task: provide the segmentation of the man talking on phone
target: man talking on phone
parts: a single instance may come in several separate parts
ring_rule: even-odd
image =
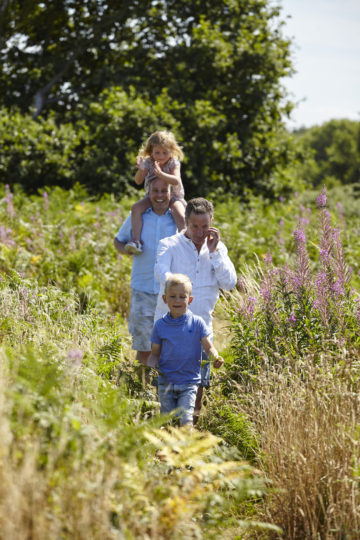
[[[155,321],[164,315],[168,310],[162,298],[164,285],[169,274],[178,273],[186,274],[190,279],[193,285],[192,294],[194,298],[188,308],[195,314],[202,317],[212,334],[212,314],[216,303],[219,297],[219,289],[231,290],[235,286],[237,279],[235,268],[228,255],[226,246],[220,241],[220,234],[218,229],[212,227],[214,212],[213,203],[203,198],[194,198],[188,202],[185,213],[186,229],[180,233],[163,239],[159,243],[155,266],[155,277],[160,281],[160,288],[155,315]],[[201,385],[199,386],[194,413],[194,424],[197,422],[201,408],[203,388],[210,386],[210,364],[206,363],[202,369]],[[207,360],[204,351],[202,360]]]

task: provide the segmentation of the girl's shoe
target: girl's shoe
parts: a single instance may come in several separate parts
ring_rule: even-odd
[[[124,250],[125,248],[126,253],[134,255],[138,255],[142,253],[142,247],[140,242],[139,241],[135,241],[133,242],[129,242],[126,244]]]

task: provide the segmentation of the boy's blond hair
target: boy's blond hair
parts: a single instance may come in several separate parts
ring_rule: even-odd
[[[144,146],[140,150],[138,155],[141,157],[151,157],[154,146],[161,146],[166,148],[170,151],[171,157],[181,160],[185,157],[180,147],[176,141],[174,134],[172,132],[163,130],[165,131],[157,131],[152,134],[147,140]]]
[[[191,295],[192,289],[192,283],[189,278],[189,277],[183,274],[179,273],[175,274],[171,274],[167,279],[165,283],[165,287],[164,292],[166,294],[169,288],[175,285],[184,285],[185,288],[187,292]]]

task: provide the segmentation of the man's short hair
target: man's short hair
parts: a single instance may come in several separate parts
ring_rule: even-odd
[[[186,290],[189,294],[190,295],[192,291],[192,283],[188,276],[184,275],[186,274],[177,273],[176,274],[172,274],[166,279],[164,293],[166,294],[169,288],[176,285],[184,285],[184,286]]]
[[[186,223],[189,219],[191,212],[197,215],[208,214],[212,218],[214,214],[213,204],[209,201],[201,197],[197,197],[199,198],[194,198],[188,201],[185,212],[185,217]]]

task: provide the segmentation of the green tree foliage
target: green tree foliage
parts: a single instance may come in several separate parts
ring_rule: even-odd
[[[45,185],[62,185],[65,189],[70,187],[76,182],[76,172],[83,157],[78,153],[79,148],[83,146],[84,130],[76,129],[72,124],[64,123],[58,126],[55,121],[53,115],[35,121],[27,114],[22,114],[16,110],[9,113],[3,108],[0,112],[0,181],[10,184],[21,183],[29,192]]]
[[[32,106],[36,117],[48,107],[59,111],[75,106],[78,101],[98,94],[104,88],[123,79],[127,71],[126,67],[135,61],[130,50],[137,47],[137,33],[134,21],[140,21],[152,4],[148,0],[135,0],[120,3],[113,0],[92,0],[80,3],[70,0],[57,0],[46,3],[38,0],[14,1],[4,2],[2,9],[1,67],[0,86],[4,105],[11,107],[15,104],[23,111],[28,111]]]
[[[341,120],[332,120],[319,126],[312,127],[307,130],[298,133],[299,139],[305,150],[312,158],[305,161],[304,170],[304,174],[309,182],[315,187],[324,184],[330,185],[334,183],[347,184],[355,183],[360,181],[360,122],[345,119]]]
[[[264,0],[222,0],[132,1],[125,4],[109,0],[89,0],[83,5],[67,0],[46,3],[35,1],[19,2],[15,0],[2,5],[2,47],[0,67],[0,87],[3,105],[9,108],[17,106],[22,113],[32,112],[36,118],[53,109],[59,122],[78,120],[97,103],[103,107],[115,87],[120,88],[124,108],[135,98],[139,106],[128,125],[128,114],[124,114],[124,126],[118,125],[113,138],[132,158],[135,151],[154,127],[175,128],[188,158],[184,171],[189,195],[218,190],[242,193],[246,185],[262,191],[269,188],[273,174],[290,160],[288,142],[279,132],[283,128],[282,113],[289,114],[291,109],[279,80],[291,72],[289,41],[283,37],[279,8]],[[97,174],[90,180],[83,168],[79,178],[91,187],[121,189],[123,175],[128,181],[133,175],[133,163],[126,159],[114,176],[107,149],[108,139],[102,135],[108,126],[97,125],[97,155],[86,161],[88,167]],[[147,121],[149,114],[144,108],[150,110],[155,121]],[[157,117],[162,104],[164,111]],[[108,120],[109,110],[103,114]]]

